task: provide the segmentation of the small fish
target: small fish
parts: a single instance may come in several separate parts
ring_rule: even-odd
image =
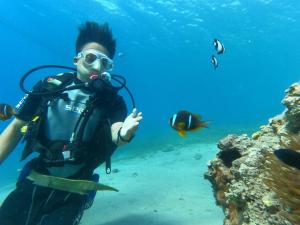
[[[214,55],[212,55],[211,60],[211,62],[214,67],[215,70],[218,66],[219,65],[217,59]]]
[[[7,120],[11,118],[15,113],[15,111],[12,106],[11,106],[7,104],[0,104],[0,120]]]
[[[225,48],[224,45],[219,41],[221,40],[216,39],[215,38],[213,42],[216,52],[217,50],[217,54],[222,54],[225,52]]]
[[[180,136],[184,136],[186,135],[186,131],[195,131],[208,126],[208,123],[203,121],[201,121],[201,116],[197,114],[194,114],[190,112],[186,111],[179,111],[170,118],[169,121],[170,126],[177,131]]]
[[[274,151],[275,156],[284,163],[299,170],[300,170],[300,152],[296,151],[297,150],[283,149],[279,149]]]

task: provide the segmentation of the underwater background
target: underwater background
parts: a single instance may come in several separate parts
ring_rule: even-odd
[[[134,141],[117,153],[115,157],[124,158],[149,151],[156,151],[160,146],[196,143],[217,143],[218,139],[230,133],[250,133],[263,124],[267,124],[269,118],[282,112],[284,108],[280,103],[284,95],[284,91],[291,83],[299,81],[300,41],[299,21],[300,17],[300,0],[171,0],[167,1],[159,0],[89,0],[83,1],[63,0],[2,0],[0,8],[1,77],[0,102],[16,105],[23,95],[19,87],[19,80],[26,71],[39,65],[52,64],[71,66],[75,51],[75,42],[79,25],[88,20],[109,23],[117,40],[117,52],[114,59],[115,65],[114,73],[126,76],[128,88],[133,92],[138,110],[143,112],[143,120]],[[177,133],[169,127],[168,120],[176,112],[184,109],[202,115],[204,120],[209,121],[209,128],[188,135],[184,138],[179,137]],[[20,145],[0,167],[0,191],[14,182],[22,165],[19,161],[22,145]],[[215,70],[210,61],[212,53],[216,55],[212,42],[214,38],[220,39],[227,49],[223,55],[218,55],[219,67]],[[29,88],[37,81],[45,76],[64,71],[49,69],[32,74],[25,86]],[[128,110],[133,109],[128,93],[121,91],[128,104]],[[10,121],[0,122],[1,131]],[[212,152],[204,159],[213,159],[216,152]],[[199,179],[203,179],[203,174],[199,173]],[[206,168],[205,163],[199,167]]]

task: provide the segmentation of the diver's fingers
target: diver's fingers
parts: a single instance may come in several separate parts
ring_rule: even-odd
[[[132,112],[132,117],[136,117],[137,115],[137,109],[135,107]]]
[[[141,121],[143,117],[141,115],[136,117],[136,121],[139,122]]]
[[[132,126],[131,131],[134,132],[138,129],[139,125],[139,122],[137,122]]]
[[[143,117],[142,116],[142,112],[138,112],[140,113],[136,114],[135,118]]]

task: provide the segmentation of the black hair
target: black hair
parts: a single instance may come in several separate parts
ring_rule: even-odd
[[[112,31],[109,27],[108,23],[100,24],[99,24],[95,22],[87,21],[86,23],[82,24],[79,28],[79,34],[76,41],[76,53],[78,54],[86,44],[91,42],[95,42],[102,45],[103,46],[107,49],[110,58],[113,58],[115,53],[116,47],[116,41],[113,37]]]

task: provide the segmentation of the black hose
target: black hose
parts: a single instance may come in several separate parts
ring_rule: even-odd
[[[86,83],[84,83],[73,85],[69,87],[64,87],[60,89],[52,91],[42,92],[32,92],[25,89],[24,84],[25,81],[30,74],[38,70],[48,68],[58,68],[71,70],[76,72],[78,70],[75,68],[66,66],[56,65],[42,65],[29,70],[21,77],[20,82],[20,87],[23,92],[30,95],[49,95],[61,92],[61,91],[78,89],[83,87],[87,87],[89,85]],[[134,98],[131,92],[127,87],[126,84],[126,80],[123,76],[113,74],[115,75],[111,75],[112,80],[113,80],[120,84],[120,86],[118,87],[112,87],[118,91],[122,89],[123,87],[127,91],[131,99],[133,107],[134,108],[136,107],[135,103]]]
[[[66,66],[56,65],[44,65],[42,66],[36,67],[30,70],[23,75],[20,80],[20,86],[21,90],[27,94],[33,94],[33,93],[29,91],[24,88],[24,82],[30,74],[38,70],[46,68],[58,68],[67,69],[75,71],[78,71],[75,68]],[[46,94],[50,94],[55,93],[60,91],[62,90],[58,90],[51,92],[47,92]],[[45,94],[44,92],[40,93],[34,93],[34,94],[38,95],[42,94]]]

